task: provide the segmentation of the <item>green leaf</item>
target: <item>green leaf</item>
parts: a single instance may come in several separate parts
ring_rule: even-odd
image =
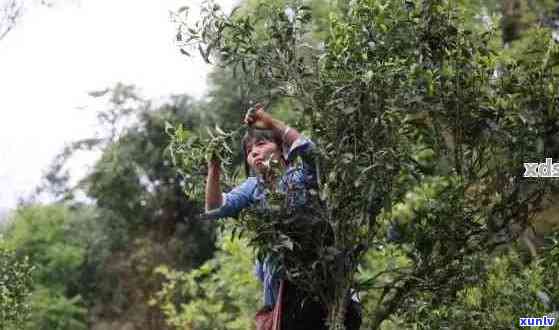
[[[342,108],[342,112],[347,115],[354,113],[357,109],[358,108],[353,106],[350,106]]]

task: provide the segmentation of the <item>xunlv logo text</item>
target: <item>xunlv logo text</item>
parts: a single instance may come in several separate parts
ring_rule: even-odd
[[[536,318],[520,318],[520,326],[522,327],[541,326],[550,327],[554,325],[555,323],[555,318],[549,318],[545,316],[544,317]]]

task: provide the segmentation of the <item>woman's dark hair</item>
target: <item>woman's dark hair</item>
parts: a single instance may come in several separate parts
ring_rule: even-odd
[[[241,145],[245,167],[245,173],[248,178],[251,174],[251,170],[247,160],[248,153],[247,152],[249,146],[253,144],[263,140],[272,142],[276,144],[281,150],[282,146],[282,140],[273,134],[273,131],[263,129],[249,128],[245,134],[241,141]]]

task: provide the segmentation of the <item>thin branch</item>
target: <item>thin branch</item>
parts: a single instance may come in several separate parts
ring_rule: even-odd
[[[16,24],[18,19],[22,16],[23,12],[23,2],[16,0],[10,0],[1,8],[0,25],[0,40],[6,37],[7,34],[14,28]]]

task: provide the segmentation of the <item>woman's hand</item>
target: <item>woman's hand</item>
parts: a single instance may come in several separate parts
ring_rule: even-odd
[[[219,170],[221,166],[221,161],[217,158],[213,158],[208,161],[208,169],[215,170]]]
[[[264,111],[263,105],[258,102],[255,106],[250,108],[247,112],[244,119],[244,123],[250,127],[258,128],[263,129],[274,129],[273,121],[272,117]]]
[[[218,208],[222,203],[222,194],[220,186],[220,161],[217,159],[213,159],[208,162],[208,172],[206,181],[205,194],[205,206],[206,212]]]

